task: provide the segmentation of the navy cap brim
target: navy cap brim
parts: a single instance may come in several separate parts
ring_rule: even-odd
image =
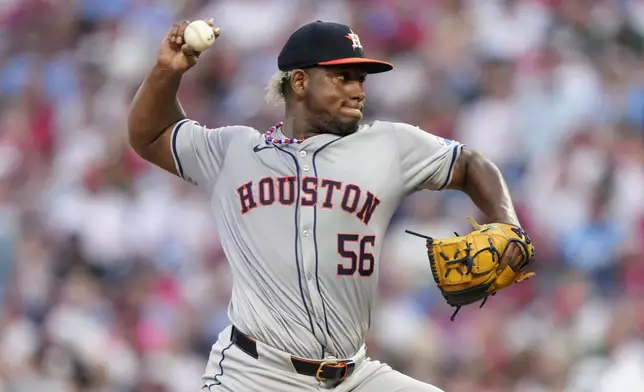
[[[351,58],[346,58],[322,62],[317,63],[322,66],[343,65],[359,65],[361,69],[370,74],[386,72],[391,70],[394,68],[393,65],[387,62],[383,61],[359,57],[353,57]]]

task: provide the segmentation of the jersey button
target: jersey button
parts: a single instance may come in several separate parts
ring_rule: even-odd
[[[305,157],[307,156],[307,152],[303,150],[299,152],[300,157]]]
[[[305,171],[309,171],[309,166],[307,165],[305,165],[301,168]]]

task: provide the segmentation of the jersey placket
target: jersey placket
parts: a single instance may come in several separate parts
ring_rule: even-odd
[[[319,184],[315,179],[315,194],[312,205],[306,205],[302,201],[300,211],[299,228],[301,236],[301,246],[303,277],[312,307],[311,312],[316,329],[315,333],[317,338],[326,346],[328,345],[327,327],[324,312],[324,307],[319,290],[317,271],[316,232],[316,209],[319,202],[317,194]],[[304,195],[304,184],[307,178],[316,178],[313,170],[312,153],[303,148],[297,152],[297,155],[302,173],[302,183],[300,184],[302,195]],[[311,200],[311,196],[304,196],[304,199]]]

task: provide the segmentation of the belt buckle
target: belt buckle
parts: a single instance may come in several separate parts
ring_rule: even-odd
[[[331,380],[322,376],[323,368],[326,366],[337,368],[344,368],[344,374],[340,377],[338,381],[343,381],[346,376],[348,368],[348,365],[346,361],[332,360],[326,360],[321,362],[316,372],[316,379],[321,382],[326,382]]]

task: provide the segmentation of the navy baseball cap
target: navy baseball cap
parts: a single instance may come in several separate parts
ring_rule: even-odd
[[[278,57],[278,68],[282,71],[305,68],[316,66],[345,65],[358,65],[368,73],[379,73],[388,71],[393,69],[393,65],[388,62],[366,58],[359,36],[352,31],[349,26],[337,23],[318,21],[303,26],[293,32],[283,47]]]

